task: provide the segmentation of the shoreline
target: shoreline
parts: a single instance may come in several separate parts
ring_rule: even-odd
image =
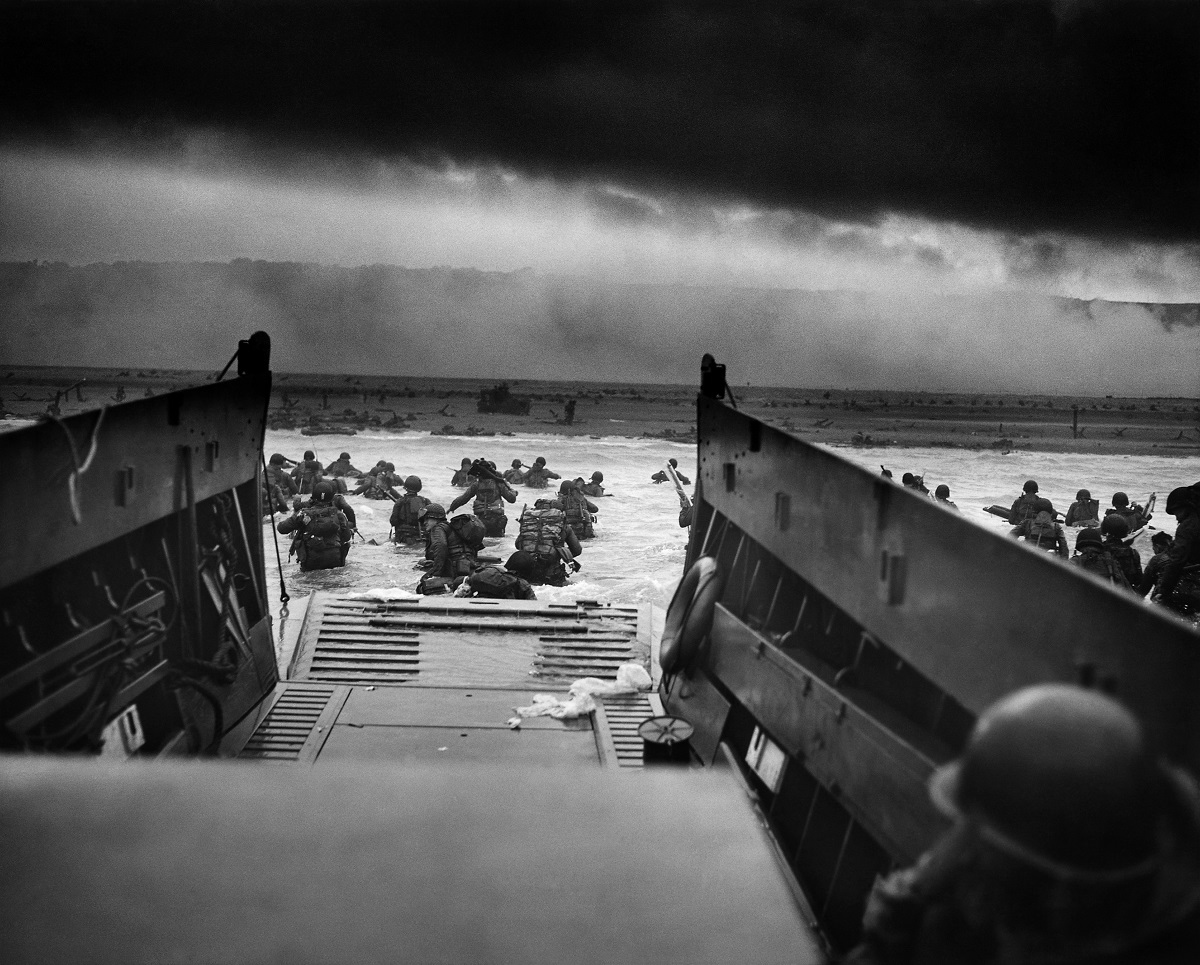
[[[890,390],[826,390],[733,386],[738,408],[804,440],[840,447],[885,448],[889,446],[1004,452],[1018,451],[1096,455],[1200,456],[1200,398],[1145,399],[913,392]],[[373,430],[428,433],[466,439],[524,435],[648,439],[691,444],[695,442],[694,387],[515,380],[506,383],[523,412],[478,412],[480,393],[499,384],[485,379],[392,378],[276,373],[268,419],[270,428],[298,430],[318,441],[322,435],[349,435]],[[51,411],[69,415],[213,380],[213,373],[9,366],[0,380],[0,406],[6,419],[39,419]],[[574,400],[574,420],[567,422],[567,403]]]

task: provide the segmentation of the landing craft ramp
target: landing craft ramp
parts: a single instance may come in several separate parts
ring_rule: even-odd
[[[643,747],[636,726],[663,711],[657,693],[598,697],[595,713],[578,719],[527,718],[516,728],[508,726],[518,707],[529,705],[538,691],[564,695],[571,682],[584,676],[614,681],[621,663],[649,663],[656,647],[654,607],[608,605],[585,600],[563,603],[427,597],[409,600],[374,601],[360,595],[317,592],[310,600],[285,679],[264,703],[238,757],[288,764],[357,760],[406,762],[449,761],[480,763],[601,764],[640,769]]]

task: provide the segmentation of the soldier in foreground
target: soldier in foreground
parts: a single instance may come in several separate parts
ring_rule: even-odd
[[[355,525],[342,509],[348,507],[328,480],[321,480],[314,487],[310,501],[276,526],[280,534],[294,534],[292,550],[298,557],[302,572],[344,566]],[[342,507],[334,503],[340,500]]]
[[[678,481],[684,485],[690,485],[690,479],[677,470],[678,464],[676,458],[671,458],[667,461],[674,471]],[[659,470],[651,476],[651,480],[656,483],[662,483],[671,481],[671,478],[665,470]]]
[[[1166,505],[1166,512],[1176,517],[1177,525],[1172,545],[1167,553],[1167,562],[1163,569],[1156,598],[1166,606],[1183,613],[1193,614],[1200,613],[1200,573],[1196,570],[1200,561],[1200,483],[1189,487],[1178,487],[1169,494]]]
[[[1080,489],[1077,493],[1076,500],[1068,509],[1065,519],[1065,526],[1094,526],[1099,525],[1099,501],[1091,498],[1090,491],[1086,489]]]
[[[288,498],[299,493],[299,488],[285,468],[286,458],[281,454],[275,453],[270,458],[263,479],[264,504],[268,512],[286,512],[288,508]]]
[[[599,512],[598,507],[583,494],[582,479],[574,481],[562,480],[557,501],[564,511],[568,525],[579,540],[590,539],[595,536],[592,520],[593,514]]]
[[[453,473],[450,483],[452,486],[464,488],[470,485],[470,469],[472,465],[472,460],[468,457],[464,457],[461,461],[460,469]]]
[[[481,566],[465,579],[455,595],[461,596],[516,600],[536,600],[536,595],[527,577],[535,570],[536,560],[529,553],[517,552],[512,554],[503,566],[491,564]]]
[[[365,473],[356,469],[351,462],[351,455],[347,452],[342,452],[337,460],[330,463],[324,470],[327,476],[336,477],[340,477],[351,476],[355,478],[361,478]]]
[[[532,488],[546,488],[550,479],[561,479],[560,475],[548,469],[544,457],[539,456],[534,460],[534,465],[526,471],[524,484]]]
[[[488,536],[496,537],[504,535],[508,519],[503,507],[503,501],[514,503],[517,495],[495,469],[482,459],[477,459],[468,470],[469,487],[452,501],[447,511],[451,513],[474,497],[473,512],[484,524]]]
[[[570,566],[573,573],[581,568],[575,558],[582,552],[582,546],[567,522],[564,512],[554,500],[539,500],[535,509],[525,509],[520,519],[516,549],[532,556],[535,562],[525,578],[532,584],[566,585],[568,576],[565,566]]]
[[[440,504],[429,503],[420,515],[426,543],[425,556],[426,575],[419,581],[416,592],[422,594],[433,594],[449,592],[461,582],[461,578],[470,574],[476,566],[478,549],[482,546],[482,524],[473,516],[456,517],[454,521],[447,521],[445,509]],[[472,521],[480,528],[477,534],[463,525]]]
[[[1010,510],[1009,520],[1015,528],[1029,518],[1035,517],[1040,510],[1047,509],[1053,514],[1054,510],[1052,504],[1038,496],[1038,483],[1032,479],[1024,482],[1022,495],[1015,500]]]
[[[1123,492],[1115,492],[1112,498],[1112,508],[1106,509],[1105,514],[1105,519],[1115,516],[1123,518],[1129,527],[1129,532],[1133,532],[1143,527],[1148,523],[1151,516],[1145,508],[1139,504],[1131,505],[1127,494]]]
[[[426,507],[430,505],[431,500],[419,495],[423,485],[419,476],[411,475],[404,480],[405,493],[395,500],[389,521],[393,531],[393,539],[396,543],[405,544],[415,543],[423,539],[420,520]]]
[[[1124,517],[1113,514],[1105,517],[1099,528],[1104,541],[1104,546],[1116,563],[1120,566],[1128,584],[1132,588],[1138,587],[1142,579],[1142,566],[1139,552],[1124,542],[1130,531],[1127,523]]]
[[[1120,566],[1113,558],[1104,545],[1102,536],[1096,528],[1090,527],[1082,530],[1077,534],[1075,546],[1076,554],[1070,559],[1071,563],[1108,581],[1115,587],[1128,588],[1129,584]]]
[[[950,498],[950,490],[947,484],[941,484],[936,487],[935,494],[935,501],[944,506],[957,510],[957,506]]]
[[[316,460],[313,450],[306,450],[302,461],[293,469],[292,476],[296,483],[301,494],[308,494],[312,492],[316,478],[322,473],[323,468],[320,462]]]
[[[1040,509],[1035,516],[1026,518],[1010,532],[1011,536],[1023,539],[1037,548],[1050,552],[1055,552],[1065,560],[1070,555],[1063,526],[1055,521],[1052,510]]]
[[[1136,589],[1139,594],[1144,597],[1156,590],[1160,582],[1163,571],[1168,561],[1168,552],[1172,542],[1172,535],[1159,531],[1152,536],[1151,541],[1154,554],[1144,567],[1142,579]]]
[[[866,906],[862,940],[845,961],[859,965],[910,963],[1055,963],[1059,965],[1195,962],[1200,956],[1200,795],[1191,776],[1154,758],[1136,718],[1111,697],[1073,686],[1052,684],[1026,688],[998,701],[978,719],[962,758],[936,771],[929,784],[933,804],[955,824],[915,865],[877,881]]]

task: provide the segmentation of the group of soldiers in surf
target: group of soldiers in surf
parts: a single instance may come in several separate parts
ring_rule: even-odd
[[[1150,535],[1153,557],[1144,565],[1133,541],[1150,527],[1156,495],[1152,493],[1144,505],[1131,501],[1125,492],[1115,492],[1102,517],[1099,503],[1087,489],[1080,489],[1065,515],[1058,512],[1051,501],[1040,494],[1037,480],[1029,479],[1008,511],[1001,506],[989,507],[988,511],[1011,522],[1010,535],[1059,556],[1114,585],[1188,616],[1200,613],[1200,483],[1171,491],[1164,510],[1178,519],[1175,536],[1159,530]],[[950,488],[942,483],[933,494],[925,487],[923,477],[905,472],[901,484],[949,508],[958,508],[949,498]],[[1074,554],[1069,547],[1066,528],[1076,528]],[[892,472],[881,466],[883,477],[892,479]]]
[[[1150,527],[1156,494],[1151,494],[1145,506],[1131,501],[1125,491],[1113,493],[1110,507],[1100,516],[1099,500],[1092,498],[1089,490],[1081,489],[1061,520],[1051,501],[1040,495],[1036,480],[1028,480],[1007,514],[1013,528],[1009,534],[1066,559],[1116,586],[1185,614],[1200,612],[1200,544],[1197,540],[1197,514],[1200,503],[1200,486],[1178,487],[1168,496],[1165,511],[1178,519],[1175,537],[1160,530],[1151,534],[1152,558],[1143,566],[1141,555],[1132,543]],[[1065,528],[1076,528],[1074,555],[1069,552]]]
[[[341,453],[338,460],[323,467],[310,450],[298,463],[274,453],[264,475],[264,498],[272,510],[286,511],[288,498],[293,499],[293,514],[278,524],[279,532],[293,534],[293,548],[303,571],[343,566],[357,526],[347,494],[392,501],[390,540],[401,546],[424,544],[424,558],[416,565],[426,571],[416,588],[422,594],[453,593],[515,599],[535,599],[532,585],[563,585],[578,570],[583,541],[594,538],[598,506],[589,499],[605,496],[602,471],[593,472],[589,482],[580,477],[568,480],[549,469],[543,456],[527,467],[518,459],[502,474],[491,460],[464,458],[449,484],[464,490],[446,505],[422,495],[423,482],[417,475],[400,476],[392,463],[382,460],[366,473],[353,467],[349,453]],[[516,503],[516,486],[547,490],[552,480],[561,480],[556,494],[525,506],[519,518],[515,552],[506,561],[480,556],[485,537],[503,537],[509,521],[504,505]],[[452,515],[473,500],[470,512]],[[311,493],[309,503],[301,504],[300,495]],[[353,490],[347,480],[358,481]]]

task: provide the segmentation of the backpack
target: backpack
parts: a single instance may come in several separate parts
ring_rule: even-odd
[[[559,559],[559,549],[565,542],[566,517],[563,511],[557,508],[547,507],[527,510],[521,515],[519,532],[516,542],[516,549],[535,554],[540,560]]]
[[[470,587],[478,596],[499,599],[518,599],[523,597],[521,585],[524,581],[519,577],[506,571],[499,566],[487,565],[475,571],[469,578]]]
[[[484,538],[486,534],[486,528],[483,522],[476,516],[472,514],[461,514],[452,518],[449,523],[450,528],[458,537],[474,554],[484,547]]]
[[[592,528],[593,519],[584,496],[577,492],[571,492],[560,497],[560,501],[563,505],[567,522],[578,538],[589,538],[595,534]]]
[[[1088,546],[1077,554],[1072,561],[1081,568],[1108,580],[1115,586],[1129,588],[1130,584],[1122,570],[1108,551],[1100,547]]]
[[[1057,549],[1057,526],[1051,514],[1044,510],[1026,522],[1026,539],[1035,543],[1038,548]]]
[[[325,538],[336,537],[340,538],[343,529],[348,528],[348,523],[344,515],[337,507],[331,505],[305,509],[309,519],[305,529],[305,535]]]
[[[426,503],[425,498],[413,493],[406,493],[395,502],[390,521],[393,526],[415,528],[419,523],[419,513]]]

